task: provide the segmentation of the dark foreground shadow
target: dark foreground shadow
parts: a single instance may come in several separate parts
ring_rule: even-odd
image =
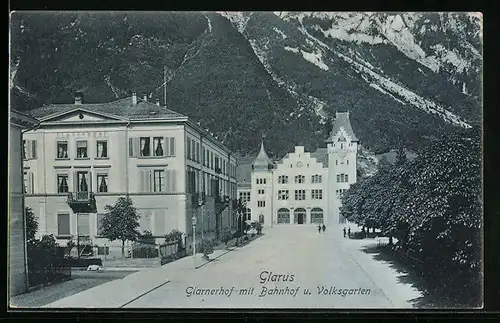
[[[416,308],[433,309],[465,308],[463,307],[459,307],[450,300],[439,298],[431,294],[428,287],[430,283],[423,278],[420,272],[409,264],[405,263],[398,259],[388,247],[384,246],[378,246],[376,244],[375,244],[361,248],[360,250],[368,254],[372,255],[372,258],[377,261],[384,261],[389,263],[390,268],[394,269],[398,274],[398,282],[402,284],[407,284],[418,290],[422,293],[422,296],[411,300],[411,304]]]

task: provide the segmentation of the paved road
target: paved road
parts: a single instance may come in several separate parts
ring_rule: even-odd
[[[246,246],[236,250],[200,268],[179,270],[169,276],[170,282],[154,290],[125,306],[127,308],[198,308],[202,307],[211,308],[284,308],[392,308],[411,307],[408,297],[398,289],[403,288],[388,265],[377,263],[359,249],[359,242],[342,238],[340,228],[333,233],[329,227],[326,233],[319,234],[315,226],[282,226],[269,229],[265,235]],[[261,284],[261,278],[271,280]]]

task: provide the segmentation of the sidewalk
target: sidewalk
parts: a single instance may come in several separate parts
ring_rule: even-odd
[[[171,278],[180,275],[184,275],[195,267],[199,268],[207,264],[209,261],[204,260],[201,254],[197,254],[195,259],[191,256],[180,259],[157,268],[143,268],[139,271],[129,275],[122,279],[118,279],[98,286],[49,304],[42,307],[46,308],[119,308],[163,285],[169,283]],[[234,248],[227,250],[214,250],[214,253],[209,256],[212,261],[232,251]]]
[[[412,308],[411,300],[421,297],[422,293],[417,289],[408,284],[401,281],[404,275],[392,267],[389,262],[373,259],[373,252],[377,246],[379,240],[384,241],[389,239],[387,238],[350,239],[339,237],[335,237],[339,244],[352,258],[372,280],[392,303],[395,307],[402,308]],[[370,252],[362,251],[365,250]]]

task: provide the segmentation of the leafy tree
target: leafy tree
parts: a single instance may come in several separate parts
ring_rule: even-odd
[[[140,235],[138,229],[139,225],[138,221],[140,216],[133,204],[132,200],[128,197],[120,197],[117,201],[114,206],[108,205],[105,206],[106,213],[103,218],[102,225],[102,236],[111,241],[120,240],[122,241],[122,257],[125,257],[125,253],[124,249],[126,241],[136,241]]]
[[[404,164],[407,161],[406,154],[403,147],[400,147],[397,151],[396,162],[395,166],[400,166]]]
[[[245,219],[243,218],[246,210],[246,205],[240,197],[239,199],[237,199],[233,208],[238,215],[238,230],[236,231],[240,234],[238,234],[238,238],[242,236],[245,229],[246,225]],[[237,242],[238,244],[238,240],[237,239]]]
[[[171,232],[165,235],[165,241],[168,242],[173,241],[177,241],[179,250],[183,250],[184,248],[183,233],[180,231],[176,229],[173,229]]]
[[[224,228],[221,233],[221,240],[224,244],[225,242],[226,247],[228,247],[228,243],[232,238],[232,234],[229,228]]]
[[[38,229],[38,223],[34,213],[32,209],[28,207],[25,208],[26,222],[26,238],[27,242],[35,240],[35,235]]]

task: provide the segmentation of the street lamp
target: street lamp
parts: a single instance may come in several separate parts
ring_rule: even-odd
[[[197,220],[196,216],[193,215],[192,219],[191,217],[193,235],[193,251],[194,267],[196,270],[196,235],[195,237],[196,231],[196,226]]]

